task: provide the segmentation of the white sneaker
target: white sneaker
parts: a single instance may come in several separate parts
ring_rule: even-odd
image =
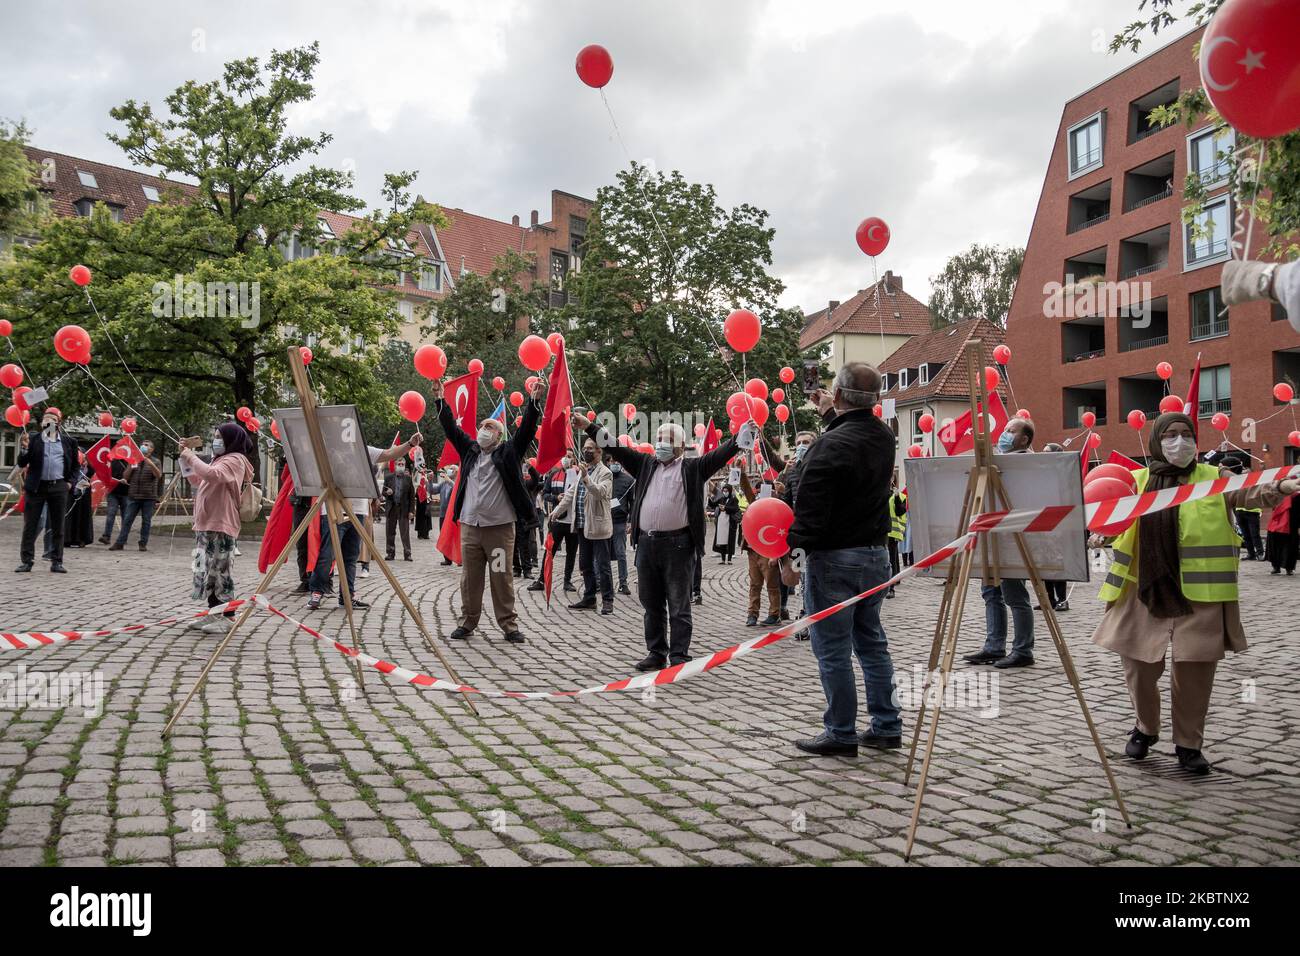
[[[366,578],[370,576],[370,572],[368,567],[362,567],[357,571],[357,576],[361,578]]]
[[[242,553],[237,545],[233,548],[233,556],[237,557],[242,555]]]
[[[209,617],[200,628],[204,633],[224,636],[229,632],[229,624],[223,617],[218,616],[215,618]]]

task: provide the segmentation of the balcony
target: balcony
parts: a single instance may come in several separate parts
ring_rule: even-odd
[[[1061,323],[1062,349],[1062,364],[1071,364],[1105,356],[1105,329],[1103,316],[1088,316]]]
[[[1172,186],[1168,186],[1159,192],[1136,201],[1129,205],[1127,211],[1133,211],[1142,207],[1153,204],[1161,200],[1169,198],[1173,195],[1173,190]]]
[[[1179,81],[1175,78],[1147,94],[1134,100],[1129,104],[1128,117],[1128,141],[1130,145],[1157,133],[1166,128],[1151,123],[1149,116],[1154,109],[1171,105],[1176,101],[1179,94]]]
[[[1230,415],[1232,410],[1232,402],[1230,397],[1211,400],[1202,400],[1198,402],[1198,417],[1208,417],[1220,412]]]
[[[1168,334],[1147,339],[1131,342],[1126,345],[1121,346],[1121,351],[1129,352],[1152,347],[1167,345],[1169,340]]]
[[[1111,181],[1107,181],[1070,196],[1068,207],[1067,234],[1075,233],[1109,220],[1111,208]]]
[[[1121,273],[1120,278],[1123,279],[1138,277],[1156,272],[1166,268],[1168,264],[1167,260],[1161,260],[1150,264],[1127,270]]]
[[[1167,224],[1124,240],[1120,244],[1119,267],[1119,279],[1124,280],[1151,274],[1167,268],[1171,227]]]
[[[1125,212],[1131,212],[1169,198],[1173,195],[1174,153],[1170,152],[1127,171],[1124,175],[1124,190]]]
[[[1159,416],[1159,405],[1164,395],[1165,384],[1153,371],[1137,375],[1121,377],[1119,381],[1119,394],[1120,406],[1125,415],[1131,410],[1139,410],[1145,413],[1149,419]]]
[[[1229,311],[1222,301],[1220,287],[1214,287],[1191,294],[1190,300],[1190,339],[1194,341],[1228,335],[1229,331]]]
[[[1082,427],[1082,417],[1085,412],[1092,412],[1096,417],[1096,426],[1106,425],[1107,417],[1106,384],[1103,380],[1062,389],[1063,429],[1076,429]]]

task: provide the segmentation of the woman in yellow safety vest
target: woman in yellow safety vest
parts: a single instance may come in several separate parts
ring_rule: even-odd
[[[1237,577],[1241,542],[1229,519],[1231,509],[1271,505],[1297,490],[1300,480],[1292,478],[1201,499],[1142,516],[1113,542],[1114,559],[1099,594],[1108,604],[1092,641],[1121,655],[1126,681],[1137,718],[1125,754],[1140,761],[1158,739],[1161,703],[1158,685],[1172,643],[1171,716],[1175,752],[1183,769],[1203,775],[1211,766],[1202,754],[1203,733],[1217,664],[1229,649],[1238,653],[1247,647],[1239,613]],[[1219,478],[1218,468],[1197,462],[1194,424],[1186,414],[1164,413],[1155,421],[1149,445],[1150,468],[1135,471],[1138,492],[1159,490]]]

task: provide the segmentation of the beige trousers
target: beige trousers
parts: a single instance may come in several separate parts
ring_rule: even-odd
[[[765,586],[767,591],[769,612],[769,616],[779,616],[780,606],[780,594],[778,573],[769,560],[751,549],[748,553],[749,573],[749,599],[747,611],[750,616],[757,616],[760,610],[762,593]]]
[[[463,566],[461,584],[462,614],[460,626],[472,631],[478,624],[481,617],[485,570],[489,578],[494,613],[497,624],[507,634],[518,629],[512,574],[512,561],[516,525],[512,522],[506,524],[478,527],[463,523],[460,527]]]
[[[1204,728],[1218,661],[1173,661],[1171,673],[1171,715],[1174,743],[1178,746],[1198,750],[1202,748]],[[1149,735],[1158,735],[1161,724],[1161,703],[1159,680],[1165,668],[1165,660],[1149,663],[1122,656],[1126,682],[1136,715],[1138,729]]]

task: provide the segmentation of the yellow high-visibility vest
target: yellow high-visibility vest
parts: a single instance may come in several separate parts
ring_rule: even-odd
[[[1241,539],[1229,520],[1225,503],[1221,496],[1212,496],[1178,505],[1178,541],[1181,591],[1188,601],[1212,603],[1238,600],[1238,574]],[[1137,556],[1137,538],[1140,521],[1136,521],[1112,543],[1114,560],[1106,575],[1099,593],[1101,599],[1108,602],[1119,600],[1128,586],[1136,586],[1138,579]],[[1199,463],[1189,476],[1188,483],[1217,479],[1219,475],[1217,468]],[[1144,490],[1149,474],[1147,468],[1135,472],[1138,494]]]
[[[902,541],[905,535],[905,531],[908,517],[906,513],[901,514],[897,514],[895,510],[895,495],[891,494],[888,499],[888,504],[891,521],[891,528],[889,532],[889,537],[897,540]]]

